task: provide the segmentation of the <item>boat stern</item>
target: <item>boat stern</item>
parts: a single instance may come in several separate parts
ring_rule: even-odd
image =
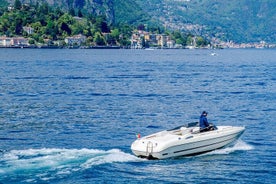
[[[141,138],[136,140],[132,143],[131,148],[132,152],[138,157],[141,157],[146,158],[152,156],[152,153],[155,146],[156,148],[156,144],[151,140],[147,140],[143,138]]]

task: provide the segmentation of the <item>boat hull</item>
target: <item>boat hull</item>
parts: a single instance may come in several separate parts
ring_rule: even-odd
[[[245,129],[244,127],[221,126],[216,130],[200,133],[192,133],[192,128],[185,131],[189,133],[182,134],[176,131],[172,132],[168,131],[159,132],[137,140],[133,143],[131,147],[132,151],[136,156],[141,157],[161,159],[166,159],[166,158],[183,156],[194,155],[203,153],[218,149],[226,146],[232,143],[238,139]]]

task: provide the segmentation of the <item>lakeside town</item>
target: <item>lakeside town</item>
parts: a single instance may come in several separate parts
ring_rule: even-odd
[[[29,38],[19,37],[14,37],[0,36],[0,48],[110,48],[141,49],[151,48],[158,49],[185,49],[208,48],[218,48],[222,49],[231,48],[275,48],[276,44],[268,44],[263,41],[256,43],[246,43],[238,44],[231,41],[227,42],[224,42],[216,40],[207,45],[202,47],[198,47],[196,41],[196,37],[193,37],[190,44],[185,46],[181,44],[177,44],[171,37],[165,34],[159,34],[151,33],[146,31],[136,30],[129,39],[130,43],[132,43],[128,47],[108,45],[104,46],[88,46],[85,44],[87,41],[87,37],[81,34],[76,35],[67,37],[63,40],[54,41],[47,39],[44,40],[44,44],[35,44],[31,42]],[[24,31],[28,32],[28,34],[32,34],[34,30],[30,27],[23,27]]]
[[[82,48],[87,49],[91,48],[138,49],[190,49],[205,48],[209,49],[242,48],[275,48],[276,44],[266,43],[264,40],[256,43],[236,43],[233,41],[223,41],[218,38],[209,38],[208,40],[199,35],[194,35],[188,32],[184,33],[177,31],[162,30],[159,28],[148,27],[142,23],[135,28],[130,26],[122,25],[116,27],[108,25],[106,19],[102,17],[84,17],[80,11],[78,15],[71,14],[55,9],[51,9],[48,4],[43,4],[36,7],[30,4],[23,4],[18,0],[12,5],[2,12],[0,27],[0,48]],[[30,15],[36,15],[29,19]]]

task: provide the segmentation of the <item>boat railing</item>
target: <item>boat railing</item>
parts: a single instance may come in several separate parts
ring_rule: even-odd
[[[150,140],[147,144],[146,151],[146,155],[149,156],[152,154],[153,150],[153,144]]]

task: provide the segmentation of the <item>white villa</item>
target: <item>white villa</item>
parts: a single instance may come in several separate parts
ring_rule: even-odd
[[[20,46],[24,46],[29,45],[28,41],[29,40],[23,37],[11,37],[1,36],[0,39],[0,47],[5,47]]]
[[[69,45],[79,45],[77,46],[81,45],[81,44],[86,42],[86,36],[84,36],[80,34],[78,35],[77,35],[70,37],[66,37],[65,39],[65,43]]]

